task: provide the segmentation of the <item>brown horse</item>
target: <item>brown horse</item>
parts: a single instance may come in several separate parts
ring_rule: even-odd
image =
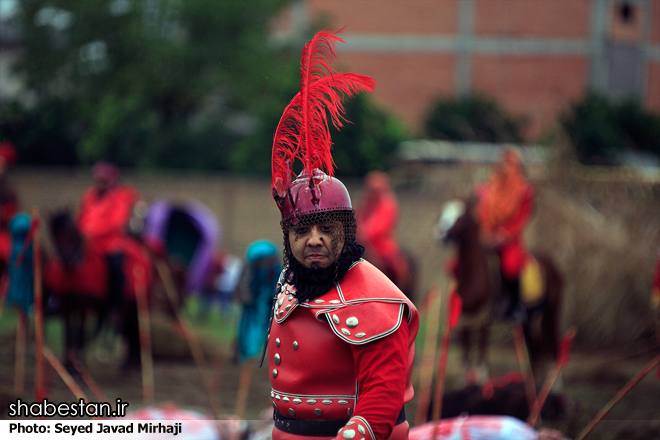
[[[113,278],[113,267],[109,261],[110,257],[94,241],[90,241],[83,237],[69,212],[63,211],[53,215],[50,220],[50,229],[56,253],[53,257],[49,258],[44,269],[44,281],[46,289],[54,294],[60,301],[59,311],[64,323],[66,361],[68,368],[72,358],[84,359],[84,350],[91,337],[96,336],[112,311],[115,316],[115,322],[127,345],[128,351],[124,366],[129,367],[139,364],[139,345],[135,271],[137,267],[143,274],[141,281],[148,296],[150,291],[152,267],[148,254],[141,249],[140,245],[129,239],[123,244],[117,268],[120,273],[118,283]],[[90,338],[86,331],[86,322],[96,316],[96,328]]]
[[[479,225],[474,214],[476,201],[472,198],[466,201],[453,200],[446,203],[435,231],[437,239],[456,244],[458,248],[457,265],[455,270],[456,292],[462,298],[464,323],[462,331],[463,359],[466,365],[470,365],[471,334],[475,331],[479,333],[479,339],[477,365],[487,373],[487,355],[489,332],[494,319],[503,318],[502,313],[496,312],[501,301],[508,299],[508,293],[504,292],[503,285],[497,264],[489,263],[497,260],[494,251],[486,249],[480,239]],[[556,266],[549,257],[536,253],[532,253],[538,262],[545,276],[541,303],[526,309],[528,318],[522,325],[535,379],[542,379],[545,362],[548,356],[556,360],[558,353],[558,330],[563,280]]]

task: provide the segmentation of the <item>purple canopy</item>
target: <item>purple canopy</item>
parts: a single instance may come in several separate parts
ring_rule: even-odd
[[[200,291],[204,288],[208,273],[212,269],[214,250],[221,245],[221,227],[214,213],[205,205],[197,200],[184,203],[178,203],[161,198],[150,205],[143,232],[144,238],[148,240],[158,239],[164,242],[176,231],[172,231],[170,224],[174,214],[185,216],[191,227],[195,229],[199,236],[198,242],[188,244],[194,248],[187,267],[186,288],[187,292]]]

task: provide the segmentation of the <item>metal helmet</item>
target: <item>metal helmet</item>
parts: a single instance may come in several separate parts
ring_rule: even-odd
[[[306,224],[318,223],[328,220],[341,220],[344,226],[346,240],[355,239],[355,218],[349,194],[342,182],[333,177],[332,145],[328,124],[329,119],[337,129],[342,126],[344,109],[342,100],[363,91],[373,91],[376,82],[370,77],[349,73],[336,72],[329,66],[335,57],[334,44],[344,41],[336,35],[339,31],[320,31],[305,46],[302,53],[300,90],[286,107],[274,134],[272,154],[272,194],[281,212],[283,231],[302,222]],[[293,182],[292,166],[296,160],[302,162],[303,170]]]
[[[291,185],[284,198],[274,195],[282,216],[282,221],[291,221],[294,225],[298,217],[318,212],[341,211],[352,211],[352,206],[350,196],[345,186],[339,179],[329,176],[316,167],[312,171],[312,179],[304,170]]]

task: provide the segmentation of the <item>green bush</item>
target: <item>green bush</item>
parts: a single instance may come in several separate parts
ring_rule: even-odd
[[[424,126],[424,134],[430,138],[457,141],[465,141],[491,143],[499,143],[508,142],[519,143],[523,141],[522,133],[523,121],[508,115],[494,99],[478,94],[462,95],[457,98],[442,98],[435,101],[427,113]]]
[[[24,108],[17,102],[7,104],[0,114],[0,140],[9,139],[17,145],[22,163],[89,164],[101,159],[112,161],[122,166],[228,169],[233,152],[243,139],[253,134],[254,121],[262,116],[265,102],[280,95],[289,83],[289,72],[299,67],[299,55],[269,43],[268,23],[289,0],[244,0],[239,2],[206,0],[109,2],[105,0],[21,0],[18,14],[13,19],[22,32],[20,57],[14,67],[15,72],[24,82],[34,102],[33,108]],[[281,112],[287,102],[280,100],[277,105]]]
[[[339,131],[331,126],[331,134],[334,145],[333,156],[339,175],[363,176],[368,172],[374,170],[387,170],[392,164],[393,156],[399,143],[410,138],[410,134],[405,126],[393,116],[376,105],[368,94],[359,94],[345,103],[347,121]]]
[[[560,122],[577,154],[579,160],[586,164],[595,164],[610,165],[618,163],[620,153],[625,150],[648,152],[660,156],[660,117],[644,109],[639,102],[635,100],[613,101],[602,95],[590,91],[579,101],[573,103],[565,113],[560,116]]]
[[[410,138],[410,134],[404,125],[398,121],[390,114],[373,103],[368,94],[359,94],[343,103],[346,110],[345,118],[347,122],[338,130],[330,124],[330,129],[333,146],[332,154],[338,176],[363,176],[368,172],[374,170],[384,170],[390,167],[393,154],[399,143]],[[272,142],[272,137],[284,107],[282,105],[271,115],[260,122],[262,126],[258,134],[247,139],[234,152],[232,158],[232,169],[256,173],[270,173],[270,165]],[[300,172],[301,164],[296,162],[293,172]]]

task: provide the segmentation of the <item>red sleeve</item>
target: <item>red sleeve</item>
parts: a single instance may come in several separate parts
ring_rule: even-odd
[[[535,203],[535,193],[531,185],[517,213],[505,224],[501,226],[501,229],[507,238],[512,238],[520,234],[528,222],[533,210]]]
[[[355,372],[358,382],[358,401],[353,416],[360,416],[368,422],[377,440],[383,440],[389,437],[399,414],[402,408],[408,368],[408,326],[405,319],[397,331],[382,339],[363,345],[351,345],[355,367]]]
[[[396,202],[393,198],[388,197],[388,198],[383,197],[377,206],[375,210],[364,223],[360,226],[369,242],[374,242],[384,237],[389,236],[396,226],[398,215],[398,210]]]

